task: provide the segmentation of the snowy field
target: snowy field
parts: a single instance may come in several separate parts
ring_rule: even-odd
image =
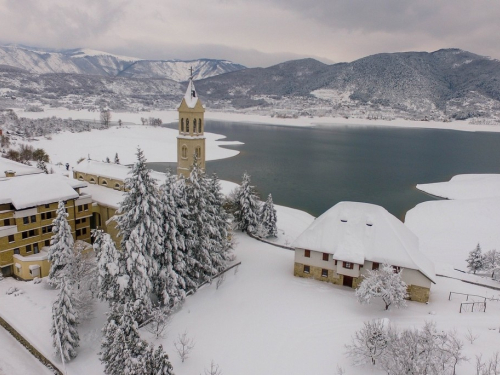
[[[133,164],[136,160],[135,152],[138,146],[142,148],[149,162],[177,162],[177,139],[178,131],[169,128],[137,125],[128,125],[120,127],[114,127],[104,130],[95,130],[80,133],[62,132],[51,136],[52,140],[41,137],[35,141],[22,143],[30,144],[37,148],[43,148],[49,155],[52,163],[68,163],[72,166],[76,165],[77,160],[82,157],[87,158],[89,154],[92,160],[105,161],[108,156],[112,162],[117,152],[122,164]],[[239,151],[227,149],[219,146],[241,144],[241,142],[233,141],[218,141],[226,136],[210,133],[205,133],[206,141],[206,160],[214,160],[226,158],[237,155]]]
[[[490,125],[473,125],[466,121],[441,122],[435,121],[414,121],[401,119],[387,120],[373,120],[356,118],[332,117],[310,117],[288,118],[282,118],[260,115],[225,112],[217,112],[208,110],[205,114],[205,120],[215,120],[232,122],[253,123],[272,125],[297,126],[308,127],[318,125],[359,125],[416,128],[441,129],[469,131],[500,132],[500,126]],[[46,108],[44,112],[25,112],[22,110],[16,110],[18,116],[30,118],[42,118],[56,116],[56,117],[99,121],[100,113],[96,112],[69,110],[65,108]],[[175,110],[167,110],[163,111],[139,112],[112,112],[112,121],[115,122],[121,119],[124,123],[140,124],[141,117],[150,118],[148,117],[161,118],[164,124],[178,122],[178,112]]]
[[[479,242],[483,252],[493,249],[500,249],[500,175],[485,174],[483,175],[457,175],[447,182],[417,185],[417,188],[430,194],[454,200],[429,201],[420,204],[406,213],[405,223],[420,239],[421,251],[436,263],[436,272],[439,273],[450,266],[466,271],[466,259],[469,253]]]
[[[337,364],[345,368],[348,375],[384,374],[369,367],[353,367],[345,354],[345,345],[366,320],[386,317],[399,328],[421,327],[425,321],[435,321],[439,329],[448,330],[456,328],[462,341],[468,327],[480,336],[473,345],[466,342],[464,352],[470,359],[481,352],[486,359],[500,346],[499,322],[500,304],[490,303],[486,313],[458,313],[461,297],[448,302],[448,292],[455,291],[492,296],[492,290],[445,278],[438,278],[438,284],[433,286],[429,305],[410,301],[408,309],[385,312],[382,303],[364,306],[358,304],[352,289],[293,276],[293,252],[262,243],[238,233],[237,260],[242,262],[237,273],[229,272],[224,282],[217,291],[215,284],[205,286],[187,300],[182,309],[174,315],[165,338],[155,341],[145,330],[142,335],[156,345],[161,343],[169,355],[177,375],[201,374],[211,361],[218,363],[224,374],[252,375],[259,374],[294,375],[302,374],[333,375]],[[51,340],[48,330],[50,325],[50,306],[57,294],[44,284],[22,283],[9,278],[0,283],[0,302],[3,316],[50,358],[59,363],[52,355]],[[103,370],[98,358],[100,339],[100,328],[105,323],[103,305],[99,304],[94,320],[80,326],[81,345],[78,357],[68,365],[68,375],[99,374]],[[172,345],[179,334],[187,330],[196,345],[189,359],[182,364]],[[5,290],[14,284],[26,292],[18,297],[5,295]],[[459,373],[472,373],[473,362],[461,365]]]

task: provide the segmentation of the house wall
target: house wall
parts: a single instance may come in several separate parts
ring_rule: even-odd
[[[336,266],[335,261],[331,259],[331,254],[328,261],[322,261],[323,253],[311,250],[311,257],[305,257],[304,249],[295,248],[295,254],[294,275],[300,277],[317,279],[315,280],[330,282],[337,285],[343,285],[343,275],[353,277],[353,288],[357,288],[368,273],[368,270],[372,270],[373,262],[366,260],[361,268],[355,263],[353,269],[346,269],[342,267],[343,262],[338,261]],[[401,272],[402,279],[408,286],[409,299],[413,301],[422,302],[428,302],[430,294],[431,281],[419,271],[414,269],[404,268]],[[307,265],[311,268],[309,273],[304,273],[304,265]],[[328,269],[328,277],[322,276],[322,269]]]

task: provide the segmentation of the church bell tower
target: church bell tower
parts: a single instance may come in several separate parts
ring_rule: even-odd
[[[195,153],[197,157],[200,167],[205,170],[205,158],[204,115],[205,109],[198,97],[193,81],[192,68],[191,69],[191,75],[188,84],[187,90],[178,108],[179,116],[179,125],[178,123],[179,134],[177,137],[177,175],[182,175],[186,178],[189,177],[191,167],[193,163]]]

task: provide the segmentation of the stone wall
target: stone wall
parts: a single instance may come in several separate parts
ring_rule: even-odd
[[[414,285],[409,285],[408,288],[408,293],[411,301],[415,301],[425,303],[429,301],[430,292],[429,288],[422,287]]]
[[[316,279],[316,280],[329,282],[338,285],[342,285],[343,281],[343,277],[332,270],[328,270],[328,277],[322,276],[322,268],[313,266],[310,266],[310,272],[305,274],[304,270],[304,264],[300,263],[294,263],[294,275],[299,277],[310,278]]]

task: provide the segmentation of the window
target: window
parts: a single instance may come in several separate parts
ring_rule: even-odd
[[[45,246],[50,246],[50,240],[45,240],[44,245]]]
[[[401,267],[397,266],[392,266],[394,271],[394,273],[400,273],[401,269]]]
[[[18,254],[19,256],[20,252],[20,249],[19,248],[15,248],[14,250],[14,254]]]
[[[202,122],[200,117],[198,124],[198,133],[201,133],[202,132],[201,128]]]
[[[321,276],[324,277],[328,277],[328,270],[326,269],[322,269]]]
[[[188,134],[190,130],[189,129],[189,119],[186,119],[186,131]]]
[[[187,158],[187,148],[184,144],[182,147],[182,158]]]
[[[378,270],[380,265],[378,262],[373,262],[372,265],[372,270]]]
[[[26,231],[24,232],[22,232],[22,239],[24,239],[28,238],[28,232]]]
[[[94,178],[93,177],[89,179],[91,180],[89,181],[91,184],[95,184],[96,182]]]
[[[88,204],[84,204],[84,210],[87,211],[88,211],[89,207],[89,205]]]
[[[81,230],[79,229],[76,230],[76,235],[77,237],[81,236]]]
[[[185,119],[181,118],[181,132],[184,132],[184,120]]]
[[[23,220],[23,224],[29,224],[29,218],[28,217],[24,217]]]
[[[4,224],[5,226],[9,226],[10,224],[10,219],[4,219]]]
[[[310,250],[305,250],[304,253],[304,257],[306,257],[310,258]]]
[[[323,258],[322,256],[323,261],[328,261],[329,259],[329,254],[327,253],[323,253]]]
[[[335,264],[337,267],[338,262],[339,261],[335,260]]]
[[[9,235],[8,238],[8,242],[11,243],[15,241],[15,236],[13,235]]]
[[[36,215],[32,215],[31,218],[31,223],[35,223],[36,221]]]
[[[116,183],[114,188],[118,190],[120,190],[120,185],[117,183]]]
[[[353,269],[353,263],[347,262],[343,262],[343,268],[348,269]]]
[[[49,225],[49,226],[42,227],[42,234],[44,234],[52,232],[52,226]]]
[[[87,232],[87,228],[82,228],[82,235],[86,235]]]
[[[202,157],[201,156],[201,147],[197,147],[195,151],[197,159],[198,158]]]
[[[44,206],[45,208],[49,208],[50,206],[50,204],[45,204]],[[81,174],[80,177],[82,177]]]
[[[81,223],[81,220],[80,219],[76,219],[75,222],[76,226],[77,225]]]
[[[31,237],[35,235],[35,230],[30,230],[29,233],[29,237]]]
[[[82,218],[81,221],[82,223],[86,223],[86,218]]]
[[[41,216],[41,220],[46,220],[47,218],[47,220],[52,218],[52,212],[45,212],[47,213],[42,213]]]
[[[78,212],[82,212],[83,210],[83,206],[81,205],[79,206],[77,206],[77,208]]]
[[[83,181],[84,179],[82,175],[79,175],[78,178],[78,180]]]
[[[33,246],[34,254],[38,254],[39,252],[38,244],[37,243],[33,244]]]
[[[310,273],[310,266],[306,265],[304,265],[304,267],[303,272],[306,273]]]
[[[107,186],[107,184],[108,184],[106,180],[103,180],[102,183],[102,185]]]
[[[197,130],[197,122],[195,118],[193,121],[193,131],[196,132]]]
[[[32,251],[32,245],[26,245],[26,252],[29,253]]]

